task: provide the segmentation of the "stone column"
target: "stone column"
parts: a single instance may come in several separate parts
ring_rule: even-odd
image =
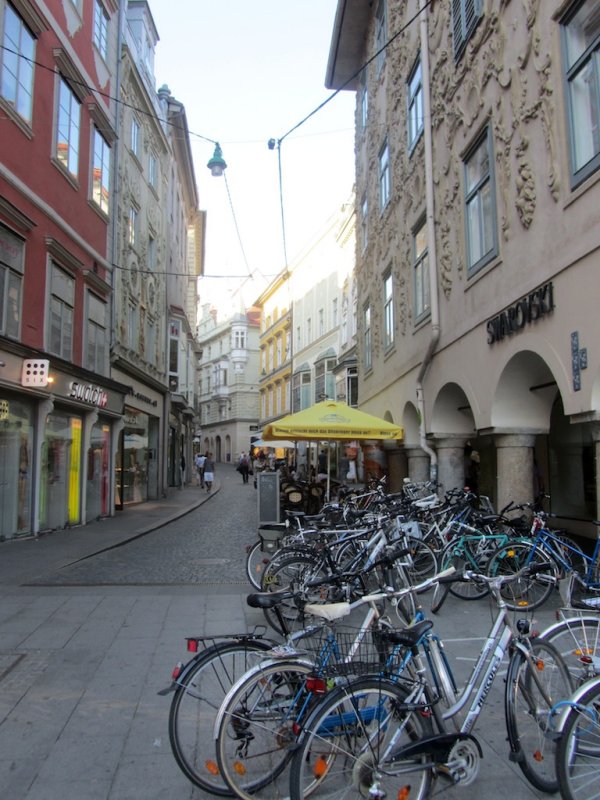
[[[594,444],[594,452],[596,468],[596,507],[595,518],[596,520],[600,519],[600,422],[592,422],[589,423]]]
[[[497,510],[500,510],[512,501],[516,504],[532,501],[534,489],[534,447],[537,435],[533,433],[504,433],[494,435],[497,458]]]
[[[463,488],[465,480],[464,449],[469,437],[465,436],[451,436],[434,440],[438,458],[438,480],[441,485],[441,491],[442,493],[455,488]]]
[[[429,457],[421,447],[405,447],[404,450],[406,454],[408,465],[408,476],[412,482],[416,483],[428,481],[430,476],[430,461]]]

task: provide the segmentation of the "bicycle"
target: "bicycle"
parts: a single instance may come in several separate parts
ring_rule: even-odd
[[[590,800],[599,796],[598,787],[600,779],[600,675],[583,684],[566,702],[558,703],[558,711],[561,706],[567,708],[556,731],[559,739],[556,755],[556,769],[560,793],[563,800]]]
[[[228,786],[243,800],[270,799],[281,795],[287,796],[287,768],[293,755],[296,737],[307,715],[323,690],[323,675],[360,674],[365,665],[371,670],[374,656],[379,669],[390,668],[400,649],[399,645],[386,639],[391,624],[383,616],[380,604],[432,584],[437,578],[428,578],[422,586],[395,591],[390,589],[360,598],[352,603],[306,606],[306,611],[322,621],[290,636],[286,646],[252,669],[233,686],[223,701],[215,722],[214,735],[219,770]],[[368,608],[359,627],[354,629],[342,628],[340,623],[365,604]],[[257,605],[273,603],[271,594],[265,593],[252,596]],[[305,649],[299,651],[296,644],[305,641]],[[316,777],[313,789],[320,782]],[[306,644],[308,636],[312,641]]]
[[[339,685],[311,712],[295,749],[290,771],[290,799],[306,798],[309,786],[315,799],[325,795],[330,800],[358,796],[373,798],[426,798],[434,778],[444,776],[452,782],[467,785],[476,779],[482,750],[472,732],[506,653],[510,653],[505,693],[505,713],[511,760],[516,761],[530,783],[545,793],[557,790],[554,753],[555,743],[550,735],[551,711],[558,699],[571,695],[570,675],[557,651],[546,642],[530,639],[527,619],[513,624],[501,591],[504,586],[520,576],[494,577],[469,575],[465,578],[485,582],[499,609],[464,689],[458,694],[447,661],[436,657],[436,650],[428,650],[429,630],[419,627],[408,641],[408,664],[393,677],[371,677]],[[464,711],[462,723],[456,717]]]

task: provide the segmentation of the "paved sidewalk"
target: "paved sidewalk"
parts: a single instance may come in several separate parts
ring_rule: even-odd
[[[117,511],[113,517],[103,518],[85,525],[63,530],[44,533],[37,537],[27,537],[8,540],[0,543],[0,586],[23,584],[36,578],[43,572],[54,570],[114,547],[158,529],[187,514],[209,500],[221,490],[221,480],[217,478],[210,493],[196,485],[189,485],[181,489],[169,488],[165,497],[159,500],[128,506],[121,511]]]

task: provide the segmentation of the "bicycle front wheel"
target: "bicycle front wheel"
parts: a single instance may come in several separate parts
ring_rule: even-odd
[[[218,796],[229,796],[233,795],[222,779],[217,767],[213,733],[214,722],[221,703],[233,684],[250,669],[265,658],[265,653],[274,645],[270,640],[229,640],[216,643],[198,656],[189,671],[184,673],[171,702],[168,724],[169,736],[172,752],[179,767],[190,781],[204,790]]]
[[[595,678],[576,704],[571,706],[565,721],[557,751],[556,763],[559,788],[562,800],[591,800],[598,797],[598,783],[600,776],[600,678]]]
[[[556,744],[553,734],[551,710],[555,704],[571,695],[572,687],[567,668],[555,648],[547,642],[536,640],[531,643],[531,661],[520,650],[516,650],[509,664],[506,686],[505,705],[507,730],[512,754],[526,778],[535,788],[548,793],[556,792],[558,788],[555,759]]]
[[[235,795],[243,800],[268,800],[288,796],[288,767],[296,740],[296,735],[311,698],[306,686],[306,679],[315,669],[312,663],[291,660],[263,663],[234,686],[223,702],[217,719],[216,730],[216,751],[219,768],[225,782]]]
[[[417,710],[405,708],[406,692],[395,683],[377,678],[364,678],[338,688],[325,696],[308,719],[294,754],[290,771],[290,800],[302,800],[306,797],[331,800],[377,797],[423,799],[427,797],[432,782],[431,763],[426,754],[402,758],[402,748],[432,734],[431,721]]]
[[[555,564],[546,552],[533,548],[529,542],[509,542],[496,550],[490,559],[487,570],[488,576],[493,577],[512,575],[518,572],[527,565],[545,565],[543,569],[535,575],[524,574],[515,580],[502,586],[501,593],[509,609],[519,611],[537,609],[547,600],[556,584],[557,569]]]

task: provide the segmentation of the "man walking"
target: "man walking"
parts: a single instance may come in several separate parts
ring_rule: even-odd
[[[206,457],[203,453],[198,453],[195,458],[195,465],[197,470],[198,478],[198,482],[201,488],[204,488],[204,477]]]
[[[249,479],[249,461],[248,457],[245,452],[242,452],[240,458],[238,465],[238,471],[240,472],[244,484],[248,483]]]

